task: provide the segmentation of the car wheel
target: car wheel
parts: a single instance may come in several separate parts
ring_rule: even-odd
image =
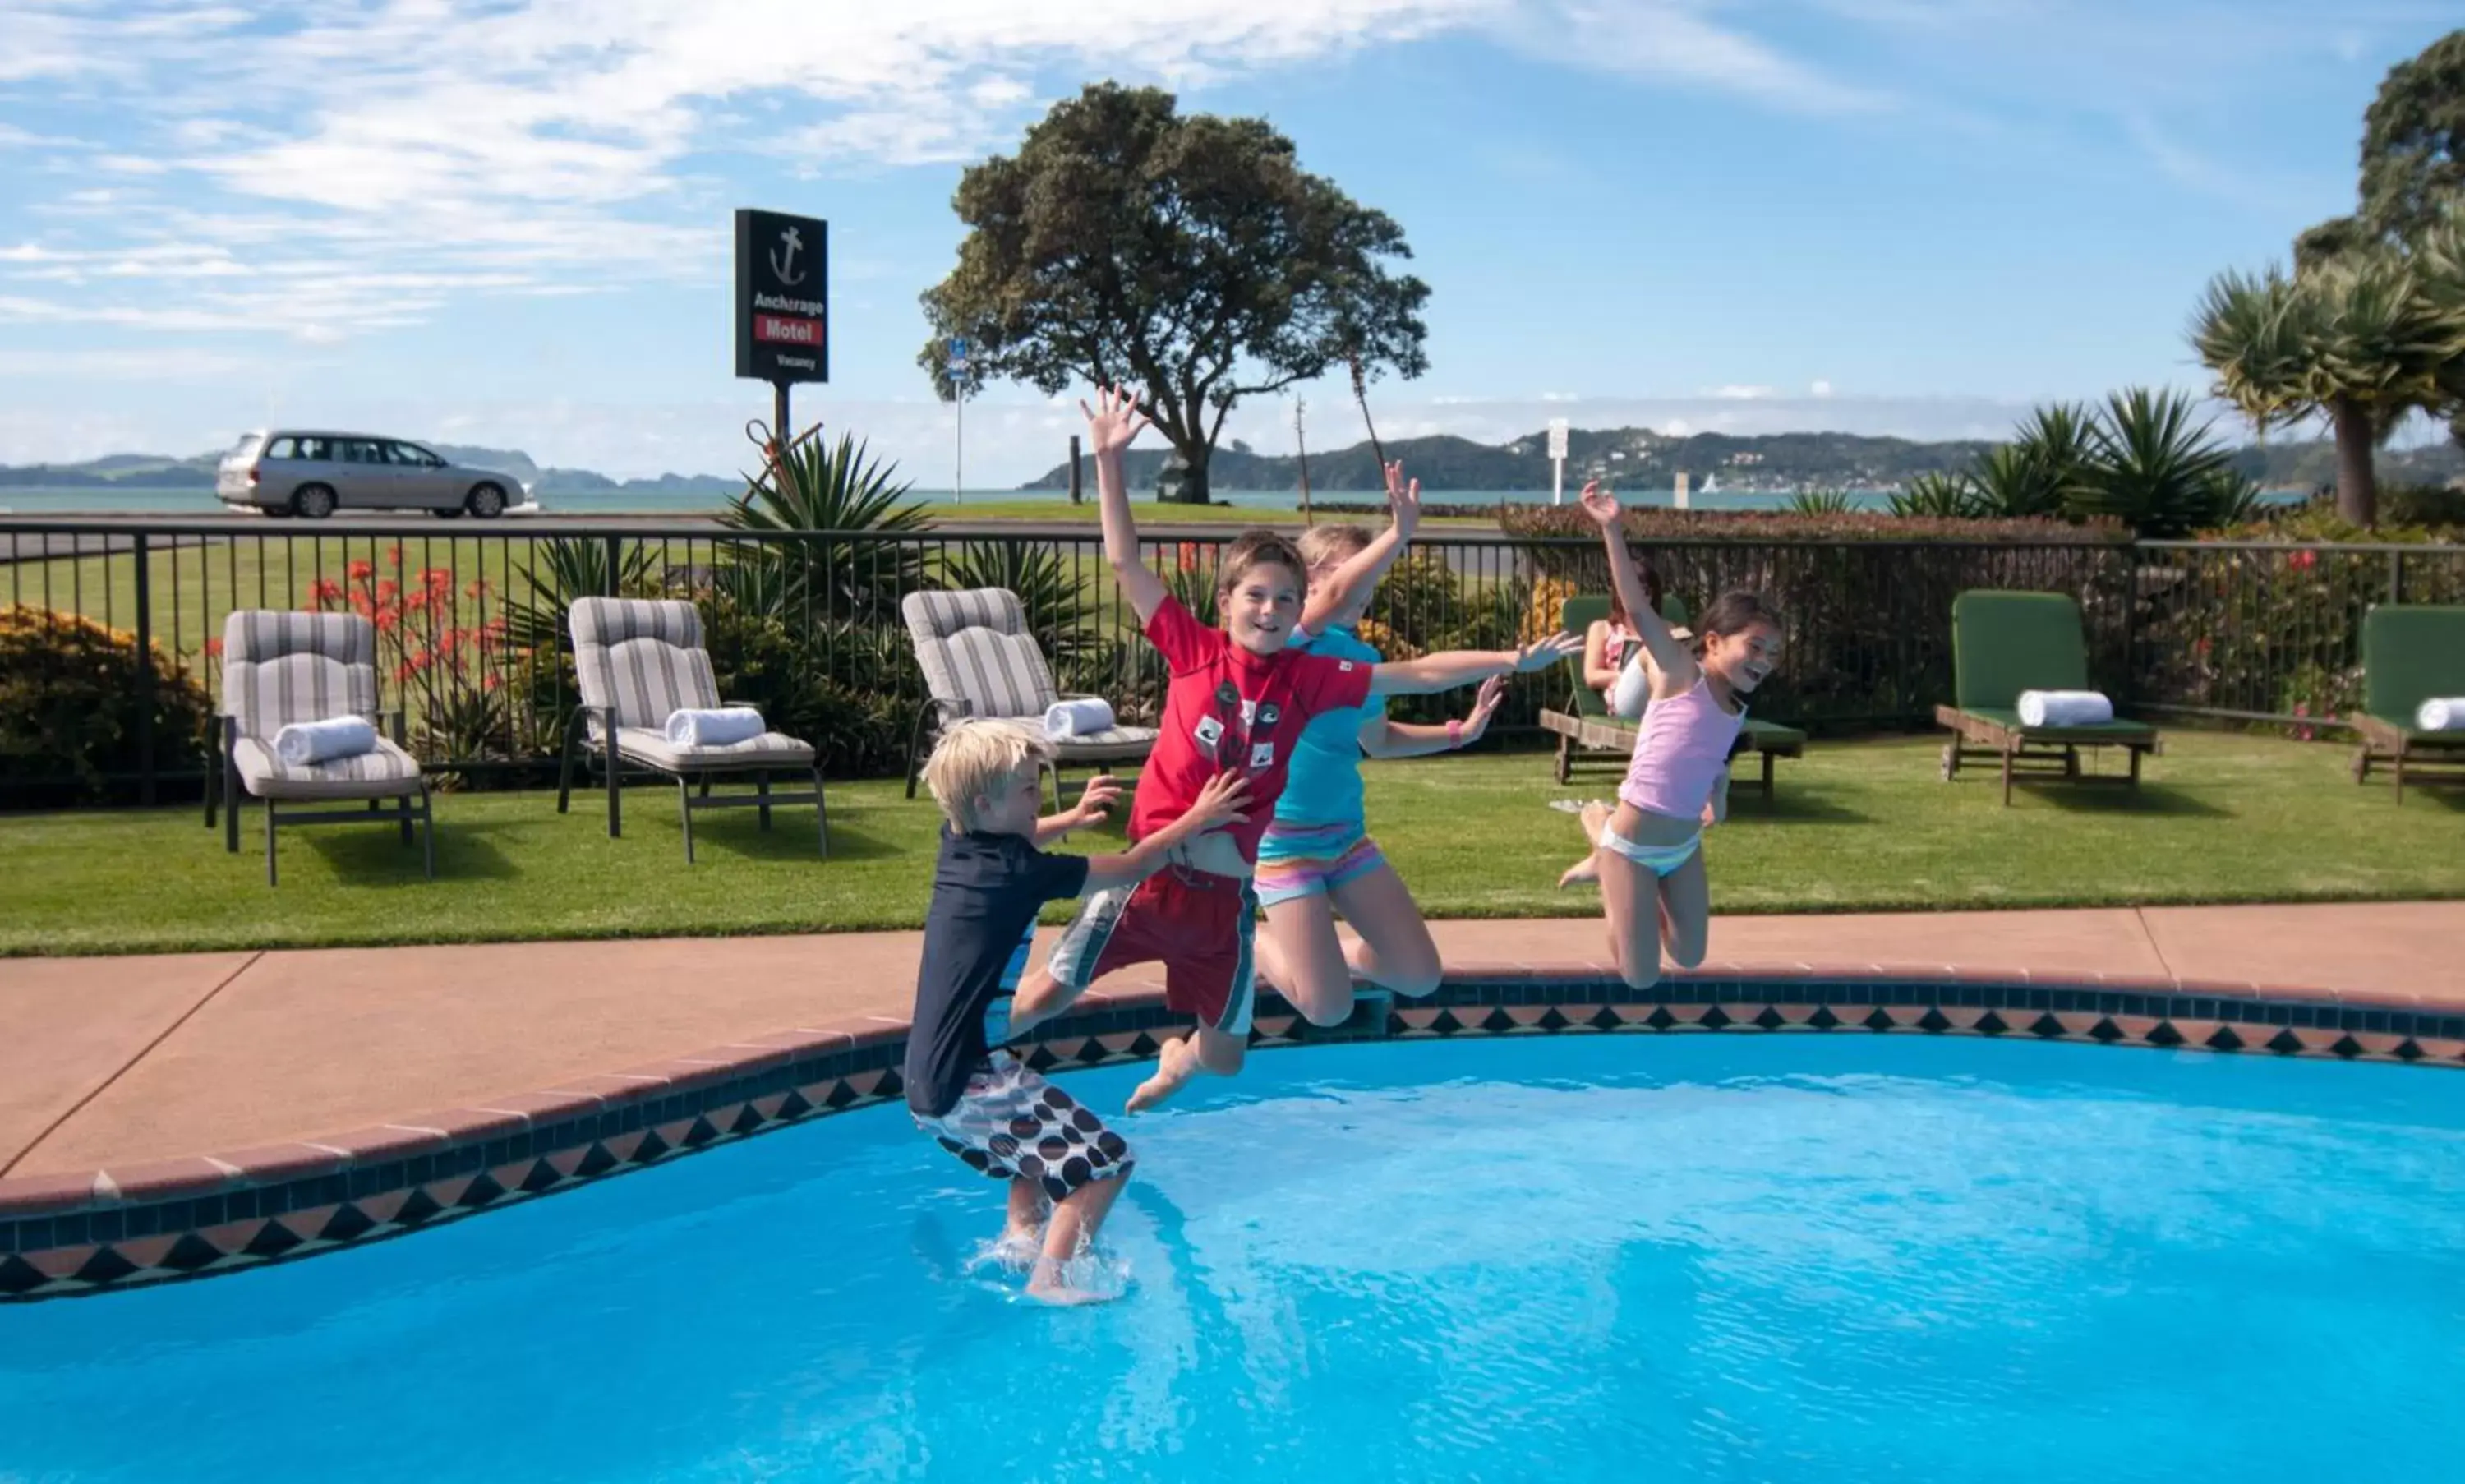
[[[335,492],[330,487],[321,484],[308,484],[296,491],[291,503],[291,512],[303,519],[322,520],[330,517],[334,512],[337,502]]]
[[[475,519],[493,520],[501,515],[506,507],[505,491],[495,483],[483,483],[477,486],[470,492],[465,507]]]

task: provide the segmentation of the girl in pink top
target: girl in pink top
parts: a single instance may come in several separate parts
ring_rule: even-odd
[[[1589,482],[1581,494],[1582,506],[1603,532],[1612,582],[1647,650],[1653,665],[1651,696],[1615,810],[1590,806],[1583,817],[1593,852],[1566,879],[1598,875],[1612,956],[1626,984],[1639,989],[1656,983],[1663,950],[1681,967],[1699,966],[1705,954],[1710,901],[1699,839],[1704,824],[1725,817],[1729,755],[1744,720],[1745,699],[1775,666],[1784,641],[1779,616],[1756,595],[1741,591],[1722,595],[1698,620],[1692,647],[1680,641],[1645,596],[1643,582],[1626,549],[1615,498]]]

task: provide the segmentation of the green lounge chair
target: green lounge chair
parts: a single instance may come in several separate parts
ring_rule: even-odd
[[[2409,777],[2425,785],[2465,784],[2465,733],[2423,731],[2414,724],[2419,707],[2427,699],[2465,697],[2465,606],[2384,605],[2371,608],[2364,624],[2365,698],[2363,714],[2345,719],[2365,739],[2352,765],[2357,783],[2365,781],[2374,762],[2391,764],[2399,803]]]
[[[1559,737],[1555,777],[1561,785],[1569,782],[1576,752],[1612,754],[1622,759],[1632,754],[1637,723],[1611,715],[1602,696],[1584,683],[1580,653],[1566,661],[1572,681],[1567,710],[1542,710],[1540,724]],[[1773,767],[1776,757],[1801,757],[1807,739],[1805,732],[1749,716],[1731,753],[1732,763],[1741,753],[1753,752],[1761,756],[1761,792],[1767,801],[1774,795]],[[1606,596],[1591,595],[1567,598],[1561,607],[1561,629],[1585,633],[1591,623],[1608,617],[1610,603]],[[1687,606],[1675,595],[1666,595],[1660,604],[1663,616],[1676,627],[1689,622]]]
[[[1972,590],[1961,593],[1953,604],[1953,653],[1956,705],[1936,707],[1937,721],[1957,734],[1943,751],[1943,778],[1951,782],[1965,760],[2000,760],[2004,803],[2009,806],[2015,771],[2049,772],[2081,783],[2119,780],[2081,773],[2078,754],[2082,747],[2121,747],[2129,760],[2128,786],[2138,786],[2143,757],[2161,751],[2160,733],[2145,723],[2119,719],[2089,726],[2030,727],[2022,723],[2016,708],[2025,690],[2088,690],[2086,650],[2079,609],[2068,595],[2026,591]]]

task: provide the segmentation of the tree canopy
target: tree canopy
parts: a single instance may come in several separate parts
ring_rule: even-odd
[[[1209,459],[1230,410],[1245,397],[1273,393],[1357,358],[1366,371],[1414,377],[1426,370],[1425,282],[1387,266],[1411,255],[1400,225],[1299,167],[1294,144],[1263,121],[1180,113],[1169,92],[1099,83],[1057,104],[1029,131],[1015,156],[997,156],[965,171],[952,204],[968,230],[953,272],[921,298],[933,334],[918,359],[944,398],[971,392],[991,379],[1019,380],[1050,395],[1085,383],[1133,386],[1187,471],[1178,498],[1205,500]],[[968,371],[955,380],[945,372],[947,338],[969,341]]]
[[[2434,42],[2414,57],[2390,69],[2365,116],[2361,157],[2361,214],[2375,230],[2393,237],[2411,241],[2438,222],[2446,205],[2465,200],[2465,30],[2457,30]]]

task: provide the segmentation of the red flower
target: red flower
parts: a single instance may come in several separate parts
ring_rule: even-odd
[[[403,565],[403,557],[402,548],[398,543],[389,546],[387,551],[387,560],[389,565],[398,568]]]
[[[1198,543],[1193,542],[1181,542],[1178,546],[1178,569],[1185,573],[1192,573],[1198,569],[1199,550]]]
[[[430,594],[427,590],[413,590],[402,604],[406,611],[413,612],[425,610],[428,607]]]
[[[378,582],[375,590],[376,601],[382,604],[393,604],[398,600],[400,591],[398,584],[389,579]]]
[[[482,686],[483,692],[492,693],[500,689],[501,682],[501,677],[493,672],[483,677]]]
[[[207,638],[203,651],[209,659],[219,660],[224,653],[224,642],[219,636]]]
[[[481,581],[474,581],[466,586],[464,589],[465,596],[475,600],[480,598],[487,590],[487,585]]]
[[[363,582],[372,577],[374,568],[370,562],[364,560],[353,560],[347,565],[346,572],[349,579],[356,582]]]
[[[373,613],[373,624],[380,633],[390,632],[398,628],[398,614],[389,609]]]
[[[320,578],[311,583],[310,599],[322,609],[330,603],[343,600],[345,590],[343,584],[332,580]]]
[[[2306,548],[2293,553],[2290,559],[2291,565],[2298,569],[2308,570],[2316,566],[2317,553]]]
[[[454,585],[454,573],[448,569],[432,567],[423,570],[420,575],[421,582],[431,589],[450,589]]]

